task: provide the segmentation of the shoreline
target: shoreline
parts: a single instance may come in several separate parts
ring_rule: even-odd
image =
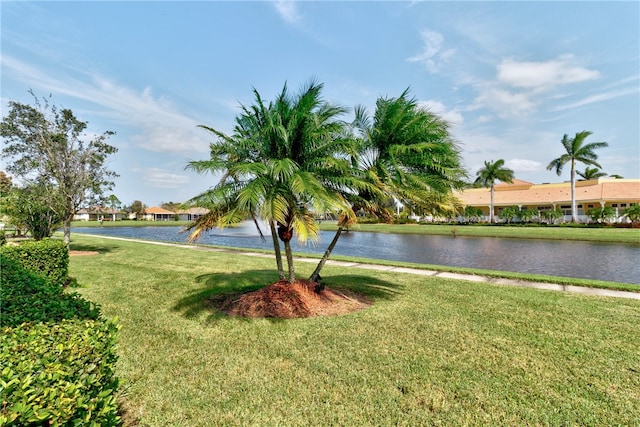
[[[599,287],[580,286],[560,283],[555,283],[504,277],[490,276],[479,274],[465,273],[416,268],[341,260],[329,259],[325,265],[354,268],[377,271],[393,272],[467,281],[500,285],[524,287],[573,293],[587,295],[636,299],[640,300],[640,284],[637,292],[632,291]],[[232,253],[256,257],[272,257],[272,254],[240,248],[228,248],[168,242],[155,241],[114,236],[108,236],[82,233],[83,236],[148,244],[181,248],[185,249]],[[313,258],[296,255],[294,261],[318,263],[318,258]]]

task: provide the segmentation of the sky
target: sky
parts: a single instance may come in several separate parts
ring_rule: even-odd
[[[110,130],[117,133],[108,140],[119,152],[109,157],[107,167],[119,174],[112,192],[127,206],[137,199],[149,206],[186,201],[216,184],[218,177],[185,170],[188,161],[208,159],[209,144],[216,139],[199,124],[230,134],[241,105],[252,104],[254,87],[266,101],[274,99],[286,83],[294,94],[312,78],[324,84],[323,99],[349,109],[342,119],[351,121],[355,105],[363,105],[373,114],[376,98],[399,96],[406,88],[421,105],[448,121],[471,181],[484,162],[503,159],[518,179],[536,183],[568,181],[569,167],[559,176],[545,167],[563,153],[562,137],[586,130],[594,133],[585,142],[607,142],[610,146],[597,151],[604,173],[640,179],[640,1],[516,1],[409,1],[191,1],[30,2],[1,0],[0,110],[5,117],[9,101],[34,104],[29,89],[40,97],[51,96],[55,106],[71,109],[80,120],[88,122],[88,138]]]

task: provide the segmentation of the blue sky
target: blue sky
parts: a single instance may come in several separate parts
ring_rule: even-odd
[[[254,86],[267,101],[274,98],[286,82],[294,92],[313,77],[324,84],[324,99],[349,108],[362,104],[372,110],[377,98],[399,96],[408,86],[416,99],[449,121],[471,179],[485,160],[504,159],[517,178],[537,183],[569,180],[568,169],[560,178],[545,166],[562,153],[561,136],[587,130],[594,132],[586,142],[607,141],[610,147],[597,151],[605,173],[640,178],[640,2],[501,1],[445,2],[425,1],[403,2],[217,2],[29,2],[1,1],[1,110],[4,117],[9,100],[32,103],[29,88],[42,97],[51,94],[56,105],[72,109],[78,118],[89,122],[89,131],[98,134],[110,129],[118,134],[109,140],[120,151],[110,158],[109,167],[119,174],[114,192],[125,205],[137,199],[150,206],[170,201],[181,202],[216,184],[216,177],[185,171],[187,161],[207,158],[212,136],[196,126],[202,124],[230,133],[240,103],[250,105]]]

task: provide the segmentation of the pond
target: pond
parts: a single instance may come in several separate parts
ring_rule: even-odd
[[[451,266],[601,280],[627,283],[640,284],[640,245],[591,242],[477,237],[463,237],[376,233],[351,231],[342,235],[333,254],[348,256],[436,265]],[[171,242],[186,242],[188,234],[180,233],[181,227],[159,227],[73,227],[72,232]],[[236,229],[212,230],[201,238],[199,243],[231,247],[254,248],[273,250],[270,236],[263,242],[250,227]],[[322,231],[319,244],[298,245],[295,241],[292,246],[296,252],[322,254],[335,233]]]

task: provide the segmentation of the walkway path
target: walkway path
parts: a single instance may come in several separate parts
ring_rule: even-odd
[[[587,295],[627,298],[640,300],[640,292],[635,292],[557,284],[477,275],[471,274],[455,273],[404,267],[399,267],[344,261],[328,260],[325,265],[355,268],[370,270],[410,274],[485,283],[515,286],[548,290],[562,291]],[[101,238],[183,248],[190,249],[241,254],[249,256],[270,258],[274,255],[234,249],[215,248],[204,246],[152,241],[110,236],[83,234]],[[295,257],[295,261],[317,263],[319,259],[300,257]]]

